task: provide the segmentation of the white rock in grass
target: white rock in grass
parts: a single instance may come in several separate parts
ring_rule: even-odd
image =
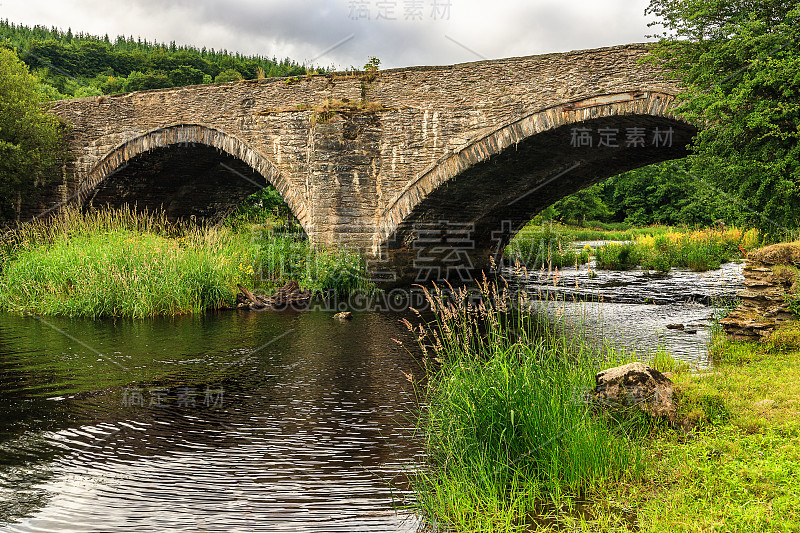
[[[637,406],[651,416],[661,418],[674,422],[676,413],[673,396],[673,384],[671,380],[658,371],[641,362],[636,362],[605,370],[596,374],[596,386],[592,392],[592,396],[596,402],[615,408]]]

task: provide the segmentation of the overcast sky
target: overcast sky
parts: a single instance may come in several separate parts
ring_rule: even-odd
[[[343,69],[351,66],[362,67],[370,56],[379,57],[382,68],[418,65],[432,65],[572,50],[647,41],[649,17],[643,16],[648,0],[328,0],[230,0],[223,2],[207,0],[0,0],[0,18],[23,24],[53,26],[113,37],[120,34],[138,36],[151,40],[180,43],[268,56],[289,57],[298,61]]]

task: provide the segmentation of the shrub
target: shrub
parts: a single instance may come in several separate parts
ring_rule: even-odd
[[[639,262],[635,245],[631,243],[612,243],[599,247],[595,252],[596,264],[598,268],[616,270],[626,270],[636,266]]]

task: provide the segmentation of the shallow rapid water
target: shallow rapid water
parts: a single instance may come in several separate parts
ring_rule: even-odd
[[[0,314],[0,388],[3,392],[0,422],[0,531],[56,532],[175,531],[416,531],[417,518],[394,508],[407,496],[406,474],[419,458],[420,444],[412,435],[416,394],[403,373],[420,374],[413,357],[390,338],[406,338],[396,314],[358,313],[351,322],[336,322],[327,312],[283,313],[230,312],[194,317],[138,321],[39,319]]]
[[[636,269],[625,271],[596,270],[592,264],[579,267],[513,273],[509,270],[505,273],[512,282],[512,287],[526,290],[537,301],[537,307],[546,311],[556,324],[561,324],[569,331],[589,337],[610,346],[623,347],[646,359],[661,347],[677,357],[701,368],[709,365],[708,350],[714,316],[734,299],[743,282],[742,264],[732,263],[723,264],[720,269],[706,272],[693,272],[681,269],[672,269],[668,274],[656,274]],[[681,325],[684,329],[669,329],[667,325]]]

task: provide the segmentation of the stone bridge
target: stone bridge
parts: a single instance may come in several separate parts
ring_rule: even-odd
[[[647,45],[633,44],[607,48],[434,67],[417,67],[356,74],[341,73],[197,86],[57,102],[52,110],[70,124],[73,159],[64,169],[55,202],[76,201],[88,206],[131,204],[152,209],[163,207],[170,217],[192,216],[218,221],[250,194],[269,183],[277,188],[312,242],[361,250],[372,260],[371,269],[399,282],[445,277],[464,277],[465,270],[485,269],[503,246],[532,216],[558,199],[620,172],[684,155],[695,128],[672,115],[677,87],[650,64],[639,64]]]

